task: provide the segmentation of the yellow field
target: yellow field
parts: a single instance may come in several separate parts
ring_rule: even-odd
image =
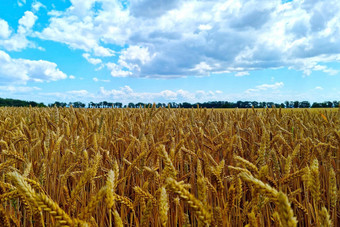
[[[0,226],[246,226],[339,226],[340,146],[340,109],[294,110],[266,109],[231,110],[179,109],[116,109],[0,108]]]

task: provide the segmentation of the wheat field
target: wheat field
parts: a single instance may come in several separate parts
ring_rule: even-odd
[[[220,110],[153,108],[131,109],[26,108],[0,108],[0,226],[285,226],[339,226],[340,144],[340,109],[296,110],[274,109]]]

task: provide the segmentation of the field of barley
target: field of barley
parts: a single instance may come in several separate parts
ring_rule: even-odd
[[[340,226],[339,196],[340,180],[340,109],[296,110],[275,109],[220,110],[153,108],[135,109],[87,109],[65,108],[0,108],[0,226],[195,226]]]

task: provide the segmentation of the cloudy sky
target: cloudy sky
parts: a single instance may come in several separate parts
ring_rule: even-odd
[[[0,2],[0,97],[24,99],[48,103],[56,101],[82,101],[139,102],[200,102],[216,100],[234,101],[247,100],[282,102],[286,100],[331,101],[340,99],[340,0],[295,0],[291,1],[273,0],[149,0],[7,0]]]

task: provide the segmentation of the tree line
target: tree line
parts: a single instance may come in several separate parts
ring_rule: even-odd
[[[27,107],[31,106],[34,107],[45,107],[47,106],[43,103],[39,103],[32,101],[25,101],[16,99],[0,98],[0,107],[10,106],[11,107]]]
[[[197,108],[197,106],[204,108],[259,108],[263,108],[267,107],[270,108],[274,106],[277,108],[334,108],[339,107],[340,101],[336,101],[314,102],[312,104],[308,101],[286,101],[283,103],[266,102],[248,101],[239,101],[235,102],[221,101],[208,101],[210,102],[196,103],[190,103],[186,102],[180,103],[173,102],[165,103],[154,103],[157,108],[161,107],[180,108]],[[53,106],[62,107],[67,107],[71,106],[78,108],[128,108],[145,108],[150,107],[154,104],[150,103],[145,103],[141,102],[135,103],[130,102],[130,103],[124,105],[120,102],[110,102],[105,101],[97,103],[91,102],[86,105],[85,103],[77,102],[66,104],[68,103],[57,102],[47,105],[53,108]]]
[[[221,101],[211,101],[202,103],[198,102],[193,104],[188,102],[178,103],[174,102],[164,103],[155,103],[155,107],[186,108],[197,108],[197,106],[204,108],[252,108],[250,107],[259,108],[271,107],[282,108],[334,108],[339,107],[340,101],[333,101],[315,102],[311,103],[307,101],[286,101],[283,103],[266,102],[248,101],[239,101],[235,102]],[[104,101],[96,103],[92,102],[86,104],[79,101],[75,102],[68,102],[70,103],[56,101],[47,105],[49,107],[68,107],[72,106],[76,108],[141,108],[145,108],[150,107],[154,104],[150,103],[145,103],[141,102],[124,104],[120,102],[112,102]],[[0,107],[8,106],[17,107],[47,107],[43,102],[39,103],[32,101],[27,101],[15,99],[8,99],[0,98]]]

